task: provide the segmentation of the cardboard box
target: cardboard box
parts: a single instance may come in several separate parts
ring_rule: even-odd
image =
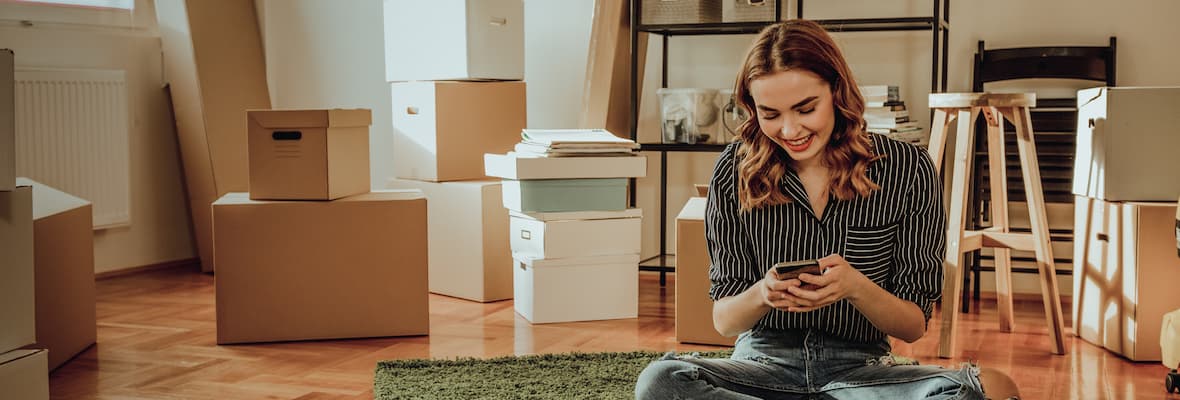
[[[1160,361],[1159,335],[1164,313],[1180,308],[1180,296],[1176,296],[1175,277],[1180,276],[1180,259],[1174,254],[1172,234],[1176,204],[1171,202],[1107,202],[1078,196],[1075,204],[1074,301],[1074,332],[1082,338],[1135,361]]]
[[[627,209],[627,179],[617,178],[608,179],[558,179],[536,180],[503,180],[503,206],[507,209],[523,213],[546,212],[599,211],[619,211]]]
[[[14,55],[13,51],[9,49],[0,49],[0,191],[12,191],[15,187],[15,78]]]
[[[621,211],[588,211],[549,213],[522,213],[510,210],[510,241],[512,253],[526,255],[535,259],[547,259],[576,258],[605,255],[640,254],[642,209],[634,208]]]
[[[36,347],[47,349],[49,370],[54,370],[96,342],[96,292],[94,268],[94,244],[92,207],[90,202],[57,190],[49,186],[24,178],[18,178],[18,184],[32,187],[34,200],[32,207],[34,245]]]
[[[0,328],[0,352],[5,352],[35,343],[34,244],[32,209],[32,188],[28,186],[17,186],[11,191],[0,191],[0,258],[3,262],[0,272]]]
[[[486,152],[506,152],[521,140],[521,131],[527,125],[525,82],[406,82],[392,84],[391,91],[393,112],[392,121],[394,132],[394,164],[396,177],[434,182],[480,179],[486,178],[481,157]]]
[[[418,335],[427,335],[429,327],[427,280],[427,201],[420,191],[374,191],[331,201],[251,201],[246,193],[229,193],[213,204],[215,257],[218,266],[216,286],[217,340],[219,344],[234,343]]]
[[[636,318],[638,311],[638,254],[559,259],[534,259],[527,256],[514,254],[514,305],[516,312],[532,323],[548,323],[630,318]]]
[[[171,97],[195,240],[203,271],[213,271],[213,246],[210,205],[222,195],[229,192],[246,192],[249,188],[246,109],[271,109],[262,44],[255,8],[252,3],[233,0],[158,0],[155,4],[163,55],[164,76]]]
[[[371,111],[367,109],[334,109],[330,110],[248,110],[249,130],[249,146],[250,198],[261,200],[331,200],[347,196],[368,192],[370,188],[369,129],[371,122]]]
[[[675,322],[676,338],[678,342],[730,346],[734,345],[736,337],[726,337],[719,334],[713,323],[713,301],[709,295],[710,286],[709,271],[711,263],[707,248],[704,230],[704,216],[706,205],[706,197],[695,197],[689,199],[676,218],[676,233]]]
[[[384,0],[384,25],[386,77],[388,81],[485,80],[524,80],[524,8],[522,0],[434,0],[427,2],[408,0]]]
[[[418,189],[424,193],[429,205],[428,210],[429,284],[430,292],[474,301],[487,302],[512,298],[512,256],[509,247],[509,215],[501,204],[501,186],[498,180],[447,182],[440,183],[408,180],[391,179],[388,185],[389,189]]]
[[[611,157],[521,157],[515,152],[506,154],[484,154],[485,173],[489,176],[515,180],[596,178],[637,178],[646,177],[647,158],[643,156]]]
[[[1072,192],[1076,195],[1111,201],[1173,201],[1180,192],[1180,157],[1176,157],[1176,149],[1180,148],[1180,103],[1180,87],[1100,87],[1078,90],[1078,126]]]
[[[47,359],[47,351],[42,349],[19,349],[0,354],[0,398],[8,399],[33,400],[49,399],[49,393]]]

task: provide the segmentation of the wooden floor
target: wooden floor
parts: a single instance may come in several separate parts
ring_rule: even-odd
[[[98,343],[50,375],[52,398],[109,399],[240,399],[277,398],[281,399],[370,398],[374,366],[381,359],[477,357],[576,351],[681,350],[711,350],[715,347],[678,344],[674,337],[674,297],[672,279],[661,289],[656,272],[641,272],[639,319],[543,325],[532,325],[514,313],[511,301],[482,304],[431,295],[431,336],[224,346],[215,345],[214,277],[185,268],[173,268],[98,280]],[[1049,341],[1039,301],[1017,302],[1015,333],[999,333],[994,304],[983,304],[983,311],[963,316],[958,359],[944,360],[936,358],[938,334],[935,330],[913,345],[895,345],[895,352],[917,358],[924,364],[954,365],[969,360],[1007,372],[1018,383],[1026,399],[1147,399],[1180,398],[1166,393],[1163,383],[1167,369],[1158,363],[1133,363],[1070,336],[1066,356],[1050,355]]]

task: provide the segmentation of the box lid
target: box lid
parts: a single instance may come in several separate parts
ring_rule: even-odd
[[[371,110],[367,109],[296,109],[294,110],[247,110],[248,118],[264,128],[297,128],[320,127],[351,127],[370,126],[372,121]]]
[[[583,257],[550,259],[536,258],[529,254],[513,252],[513,258],[526,265],[537,268],[585,265],[628,264],[639,264],[639,254],[610,255]]]
[[[47,350],[42,349],[18,349],[0,354],[0,365],[6,364],[24,358],[34,356]]]
[[[275,203],[309,203],[324,204],[332,202],[388,201],[392,201],[425,199],[424,193],[417,189],[408,189],[398,190],[386,189],[345,197],[330,201],[318,200],[253,200],[249,198],[249,193],[243,192],[234,192],[228,193],[212,203],[215,206],[242,205],[253,205]]]
[[[15,180],[18,186],[32,186],[33,194],[33,219],[37,220],[91,204],[91,202],[85,200],[66,193],[49,186],[24,177],[19,177]]]
[[[646,176],[647,161],[646,157],[637,155],[629,156],[594,157],[529,157],[513,152],[506,154],[484,154],[485,172],[488,176],[520,180],[547,179],[610,178],[638,178]]]
[[[707,203],[706,197],[694,197],[689,199],[681,210],[676,219],[681,220],[703,220]]]
[[[629,218],[638,218],[642,217],[642,209],[638,208],[633,208],[619,211],[582,211],[560,212],[539,212],[525,213],[512,210],[508,210],[511,217],[543,221],[586,220],[618,219]]]

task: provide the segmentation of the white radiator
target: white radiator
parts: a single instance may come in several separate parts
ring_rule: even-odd
[[[129,112],[125,73],[121,70],[78,70],[17,68],[15,73],[16,149],[16,173],[90,201],[93,205],[93,222],[96,229],[130,225],[129,156]]]

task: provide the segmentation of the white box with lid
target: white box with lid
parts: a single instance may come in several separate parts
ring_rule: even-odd
[[[1099,87],[1077,91],[1078,118],[1072,194],[1110,201],[1173,201],[1180,193],[1180,160],[1176,153],[1180,146],[1180,94],[1180,87]]]
[[[514,305],[516,312],[532,323],[547,323],[632,318],[636,318],[638,313],[638,254],[556,259],[537,259],[521,254],[514,254]]]
[[[522,0],[384,0],[384,22],[386,77],[389,82],[432,80],[524,80],[524,6]]]
[[[527,255],[536,258],[570,258],[605,255],[636,254],[640,253],[641,209],[634,208],[621,211],[588,211],[545,213],[522,213],[509,210],[510,222],[510,242],[513,253]]]

